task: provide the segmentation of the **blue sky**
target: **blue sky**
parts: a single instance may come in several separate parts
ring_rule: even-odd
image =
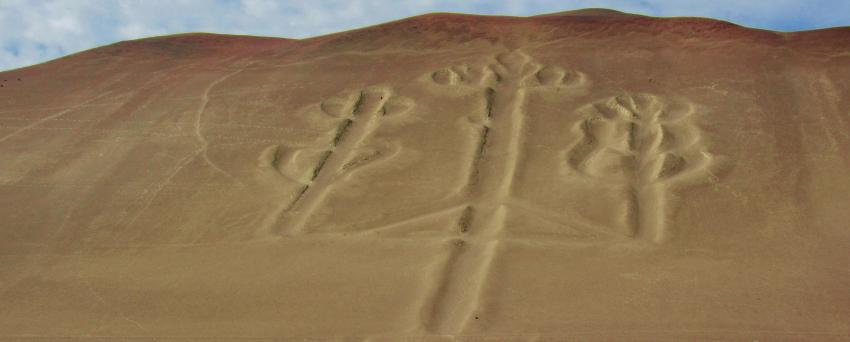
[[[301,38],[325,34],[365,26],[430,12],[454,12],[524,16],[590,7],[601,7],[654,16],[698,16],[722,19],[751,27],[783,31],[794,31],[839,26],[850,26],[850,0],[599,0],[508,0],[498,1],[470,0],[462,1],[426,0],[188,0],[0,0],[0,70],[7,70],[43,62],[72,53],[122,40],[185,32],[207,32]]]

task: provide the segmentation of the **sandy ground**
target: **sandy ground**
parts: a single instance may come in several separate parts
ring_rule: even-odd
[[[655,19],[597,10],[531,18],[489,17],[437,14],[306,40],[190,34],[119,43],[0,75],[0,339],[110,338],[115,339],[325,339],[350,341],[449,340],[835,340],[850,339],[850,30],[844,28],[796,33],[761,32],[707,19]]]

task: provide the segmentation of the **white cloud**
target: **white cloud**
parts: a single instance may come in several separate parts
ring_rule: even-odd
[[[495,1],[479,0],[458,1],[440,0],[293,0],[289,1],[261,0],[68,0],[0,0],[0,71],[45,61],[70,53],[122,40],[184,32],[210,32],[302,38],[356,28],[429,12],[456,12],[523,16],[589,7],[603,7],[636,13],[661,16],[702,16],[719,18],[754,27],[784,30],[850,25],[850,0],[753,0],[749,1],[731,0],[695,1],[665,0],[512,0]]]

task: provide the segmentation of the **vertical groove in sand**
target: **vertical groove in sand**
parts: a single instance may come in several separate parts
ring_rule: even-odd
[[[507,214],[505,204],[509,201],[523,141],[523,127],[525,103],[525,90],[522,82],[525,76],[522,71],[530,61],[524,54],[507,54],[496,57],[500,64],[492,68],[495,76],[493,86],[486,86],[484,93],[483,123],[467,187],[472,201],[457,221],[459,238],[452,241],[452,248],[439,277],[440,282],[433,291],[431,302],[423,313],[423,324],[426,331],[438,334],[460,333],[475,314],[499,244],[497,239],[504,226]]]
[[[468,323],[475,318],[476,310],[480,307],[481,297],[495,260],[500,242],[495,238],[503,227],[506,212],[505,207],[501,206],[493,218],[471,217],[472,221],[487,221],[493,227],[488,234],[472,234],[468,237],[451,240],[449,246],[450,250],[437,277],[436,287],[431,290],[433,294],[422,313],[424,328],[427,332],[442,334],[460,333]],[[466,220],[471,219],[467,215],[476,216],[470,211],[464,211],[459,220],[459,226],[463,226]],[[481,238],[476,240],[476,235]]]
[[[566,71],[557,67],[546,69],[522,52],[516,51],[494,56],[496,63],[486,67],[480,72],[476,69],[467,67],[447,68],[432,74],[432,78],[436,83],[446,86],[473,86],[483,89],[484,105],[479,139],[473,158],[466,188],[471,200],[469,205],[460,216],[457,222],[459,237],[452,241],[453,247],[446,259],[439,280],[422,312],[423,328],[428,332],[436,334],[460,334],[476,315],[494,260],[497,256],[500,236],[505,227],[514,184],[516,178],[524,140],[526,94],[530,89],[541,90],[559,90],[584,84],[582,73]]]
[[[471,163],[469,176],[466,184],[463,188],[468,190],[475,186],[479,182],[480,166],[481,162],[485,155],[487,142],[490,131],[490,127],[485,124],[480,128],[480,137],[477,146],[476,152]]]

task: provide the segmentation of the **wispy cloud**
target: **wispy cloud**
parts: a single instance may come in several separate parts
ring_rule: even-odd
[[[718,18],[753,27],[786,31],[850,25],[850,0],[754,0],[750,1],[730,0],[696,1],[662,0],[509,0],[499,1],[476,0],[460,1],[436,0],[298,0],[286,1],[264,0],[47,0],[1,0],[0,8],[0,70],[16,68],[41,62],[75,52],[122,40],[185,32],[209,32],[302,38],[356,28],[429,12],[454,12],[524,16],[590,7],[602,7],[655,16],[697,16]]]

